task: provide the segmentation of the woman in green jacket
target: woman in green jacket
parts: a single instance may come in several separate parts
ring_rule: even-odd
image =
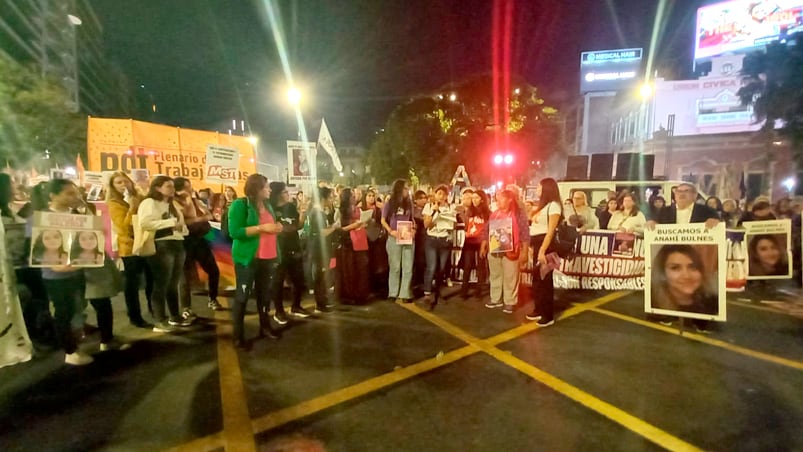
[[[253,287],[256,291],[256,295],[260,325],[260,335],[275,339],[279,338],[278,332],[272,328],[268,315],[271,298],[271,290],[280,254],[278,247],[277,236],[282,230],[282,225],[276,221],[276,217],[268,201],[269,195],[268,179],[260,174],[252,174],[247,178],[245,186],[245,197],[236,199],[229,207],[228,216],[228,230],[232,240],[232,256],[235,268],[236,293],[232,308],[233,337],[237,348],[248,349],[248,344],[244,339],[244,315],[247,301]]]

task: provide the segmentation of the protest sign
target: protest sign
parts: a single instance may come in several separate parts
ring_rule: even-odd
[[[30,360],[32,356],[32,345],[24,321],[18,293],[14,270],[11,264],[11,258],[7,254],[6,243],[9,243],[9,237],[6,237],[4,224],[0,223],[0,367],[11,365]]]
[[[511,217],[502,217],[504,218],[489,219],[489,252],[493,254],[504,253],[509,251],[513,251],[513,223]]]
[[[237,185],[238,181],[239,155],[239,151],[235,148],[212,144],[207,145],[206,168],[206,173],[205,182],[229,185]]]
[[[397,223],[397,233],[396,244],[401,245],[409,245],[413,244],[414,234],[413,226],[413,222],[400,220]]]
[[[103,222],[103,218],[95,216],[48,212],[35,212],[34,216],[29,263],[31,267],[49,267],[65,265],[70,265],[74,267],[99,267],[103,266],[105,252],[104,247],[106,241]]]
[[[570,289],[616,290],[643,290],[644,278],[644,256],[643,241],[641,237],[635,234],[603,230],[590,230],[580,235],[579,253],[572,259],[562,259],[558,270],[559,274],[555,279],[555,287]]]
[[[288,179],[290,184],[299,184],[315,180],[316,162],[317,162],[316,151],[316,143],[312,142],[287,141],[287,155],[289,172]]]
[[[658,225],[653,229],[646,229],[644,240],[646,261],[645,276],[645,312],[655,314],[701,319],[722,321],[726,321],[726,248],[725,225],[721,223],[713,228],[707,229],[703,223],[678,225],[670,224]]]
[[[746,244],[747,280],[759,279],[788,279],[792,277],[791,238],[791,220],[787,219],[765,221],[743,222],[745,230],[744,240]]]

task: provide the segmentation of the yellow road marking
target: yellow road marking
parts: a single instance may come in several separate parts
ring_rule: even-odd
[[[757,310],[790,316],[793,316],[789,312],[767,306],[757,305],[749,303],[736,301],[728,301],[728,304],[732,304],[738,306],[752,309]]]
[[[590,301],[576,304],[562,313],[558,319],[565,319],[573,316],[595,307],[598,307],[602,305],[621,298],[632,293],[632,291],[618,291]],[[520,326],[496,335],[485,340],[493,346],[512,340],[537,329],[535,322],[528,322]]]
[[[209,451],[217,449],[224,448],[226,444],[221,431],[212,435],[196,439],[173,448],[167,450],[170,452],[188,452]]]
[[[248,404],[240,368],[239,359],[231,338],[232,326],[231,322],[221,322],[227,319],[229,311],[215,311],[219,376],[221,395],[221,404],[223,420],[223,436],[226,450],[247,451],[256,451],[255,439],[249,428],[250,422],[250,414],[248,408]]]
[[[718,347],[740,354],[750,357],[801,370],[803,370],[803,362],[793,360],[739,346],[703,335],[689,332],[684,332],[682,337]],[[680,336],[680,333],[677,328],[662,325],[600,308],[592,308],[591,311],[643,326]]]
[[[447,321],[414,305],[402,305],[407,309],[435,324],[449,333],[475,346],[505,364],[527,375],[548,387],[615,422],[635,433],[657,444],[670,450],[683,451],[695,451],[702,450],[626,412],[542,370],[491,345],[490,340],[483,340],[473,336]],[[599,305],[624,296],[629,292],[612,294],[589,303]],[[589,306],[577,305],[573,311],[568,313],[570,317],[586,310],[597,310]]]
[[[465,346],[459,349],[446,353],[439,358],[431,358],[398,370],[381,375],[290,407],[278,410],[251,421],[252,430],[254,435],[267,431],[310,415],[365,395],[451,363],[476,353],[480,350],[473,346]]]

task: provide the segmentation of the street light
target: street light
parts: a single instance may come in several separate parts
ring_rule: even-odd
[[[653,92],[653,88],[651,84],[647,82],[644,82],[639,89],[639,93],[642,99],[646,101],[648,99],[652,96]]]
[[[791,177],[789,177],[782,182],[782,185],[786,188],[788,193],[791,194],[791,193],[794,188],[796,184],[795,178]]]
[[[290,87],[287,92],[287,96],[289,103],[293,106],[299,106],[302,98],[302,94],[301,91],[294,87]]]

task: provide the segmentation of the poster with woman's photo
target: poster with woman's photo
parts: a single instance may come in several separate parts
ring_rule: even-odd
[[[68,265],[75,267],[99,267],[103,266],[105,255],[104,249],[105,241],[105,235],[101,217],[47,212],[36,212],[34,216],[29,261],[30,267],[50,267]]]
[[[653,229],[646,229],[644,238],[646,267],[645,272],[645,311],[648,313],[709,320],[726,321],[726,247],[725,226],[722,222],[713,229],[706,229],[704,223],[679,225],[658,225]]]
[[[790,279],[793,275],[791,252],[791,220],[787,219],[763,221],[744,222],[747,263],[747,280],[766,279]]]
[[[489,220],[489,252],[493,254],[500,253],[505,253],[513,250],[513,223],[511,217],[502,218]]]
[[[290,184],[298,184],[313,181],[316,161],[316,143],[312,142],[287,141],[288,175],[288,180]]]
[[[636,236],[634,233],[616,232],[614,238],[614,245],[611,254],[612,256],[633,258],[634,254]]]

